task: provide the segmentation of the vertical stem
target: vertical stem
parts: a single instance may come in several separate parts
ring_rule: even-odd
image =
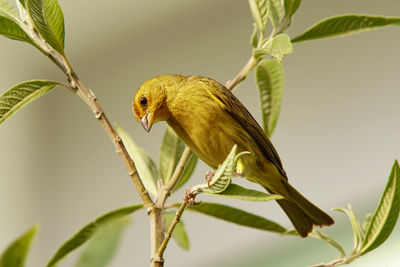
[[[167,234],[167,238],[164,238],[164,206],[165,202],[171,191],[175,186],[179,179],[192,152],[188,147],[186,147],[176,168],[175,169],[170,181],[166,185],[161,187],[158,194],[157,199],[152,208],[149,212],[150,219],[151,243],[152,256],[151,261],[151,267],[161,267],[164,265],[163,252],[169,239]],[[169,234],[169,238],[171,236],[174,226]],[[165,242],[164,249],[161,248]],[[183,212],[183,208],[181,212]]]
[[[159,257],[157,253],[163,241],[164,237],[164,222],[163,209],[161,209],[153,207],[149,213],[150,219],[151,242],[151,256],[152,254],[151,263],[151,267],[163,267],[164,265],[164,261],[163,256]]]

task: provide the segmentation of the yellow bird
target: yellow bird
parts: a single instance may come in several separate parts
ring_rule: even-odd
[[[276,200],[287,215],[300,235],[305,238],[312,230],[314,225],[331,225],[335,222],[331,217],[313,204],[288,183],[288,179],[276,150],[260,126],[241,102],[223,85],[212,79],[199,76],[171,75],[160,75],[143,83],[139,88],[134,98],[133,105],[134,115],[146,131],[150,131],[153,124],[159,121],[166,121],[176,133],[192,150],[197,156],[215,170],[226,158],[235,143],[238,147],[237,152],[246,151],[252,152],[242,157],[239,163],[240,173],[247,179],[262,186],[269,192],[282,195],[286,199]]]

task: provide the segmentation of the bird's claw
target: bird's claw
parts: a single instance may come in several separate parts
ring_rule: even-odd
[[[188,188],[185,190],[184,201],[185,203],[189,203],[188,204],[193,206],[198,205],[202,202],[201,201],[197,202],[195,200],[195,196],[196,198],[197,194],[191,192],[190,188]]]
[[[216,171],[207,171],[206,176],[205,174],[205,178],[207,182],[209,189],[211,185],[210,184],[214,175],[214,172]]]

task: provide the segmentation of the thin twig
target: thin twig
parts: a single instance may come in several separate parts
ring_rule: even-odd
[[[249,73],[254,67],[256,65],[257,61],[252,55],[251,57],[242,69],[236,76],[233,80],[229,81],[226,86],[228,88],[226,89],[232,90],[241,82],[246,78]]]
[[[157,198],[157,200],[155,204],[155,207],[159,208],[163,208],[166,200],[170,194],[170,193],[176,185],[180,178],[186,165],[188,160],[192,154],[192,152],[189,147],[186,146],[177,165],[171,178],[165,186],[162,186]]]
[[[170,226],[162,243],[156,255],[156,259],[161,259],[163,258],[163,254],[166,248],[168,243],[171,238],[173,232],[176,226],[180,221],[180,219],[184,211],[188,204],[188,203],[184,201],[184,202],[181,203],[181,205],[177,211],[175,216]]]

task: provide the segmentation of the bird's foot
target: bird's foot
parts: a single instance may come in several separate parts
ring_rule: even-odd
[[[208,187],[212,186],[210,184],[214,175],[215,171],[207,171],[206,175],[205,176],[206,182],[207,180]]]
[[[195,200],[195,196],[196,198],[197,194],[191,192],[190,188],[188,188],[185,190],[184,201],[184,202],[189,204],[190,205],[195,206],[193,205],[198,205],[202,202],[201,201],[197,202]]]

